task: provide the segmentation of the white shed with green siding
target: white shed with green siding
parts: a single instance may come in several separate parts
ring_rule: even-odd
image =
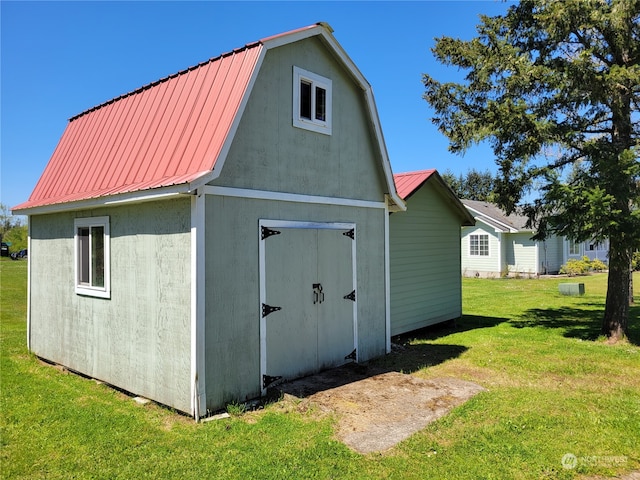
[[[398,193],[407,203],[407,211],[390,214],[391,328],[391,334],[396,335],[460,317],[462,313],[460,244],[461,226],[474,224],[473,218],[435,170],[425,170],[394,175]]]

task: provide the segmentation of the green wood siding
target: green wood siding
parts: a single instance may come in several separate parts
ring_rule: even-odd
[[[373,136],[362,92],[316,37],[268,51],[266,55],[220,177],[211,184],[226,186],[312,195],[382,201],[381,192],[387,191],[377,145]],[[333,80],[333,133],[329,136],[294,127],[292,113],[293,69],[294,65]]]
[[[261,392],[260,371],[260,317],[259,240],[258,227],[260,219],[356,223],[356,245],[358,311],[358,348],[360,361],[364,361],[385,354],[385,314],[384,209],[329,206],[206,195],[206,252],[205,333],[206,341],[205,364],[207,407],[211,409],[221,408],[230,401],[258,396]]]
[[[395,335],[447,320],[458,318],[461,314],[460,233],[460,220],[457,214],[433,187],[428,183],[408,199],[406,212],[393,213],[390,217],[391,326],[391,334]]]
[[[184,411],[190,410],[190,198],[151,203],[31,217],[31,310],[31,347],[34,353],[44,358],[119,387]],[[111,299],[105,299],[77,295],[74,291],[74,217],[105,216],[110,217],[111,277]]]

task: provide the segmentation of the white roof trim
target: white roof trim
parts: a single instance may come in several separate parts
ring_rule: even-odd
[[[476,219],[494,228],[496,232],[518,233],[518,230],[483,213],[467,205],[465,205],[467,209],[473,212]],[[495,226],[488,222],[494,223],[504,227],[504,229],[498,230]]]
[[[159,188],[98,197],[76,201],[58,203],[14,210],[15,214],[22,215],[34,215],[56,213],[67,211],[74,211],[86,209],[121,205],[166,199],[189,193],[191,193],[187,184],[180,184],[167,187],[163,187]]]

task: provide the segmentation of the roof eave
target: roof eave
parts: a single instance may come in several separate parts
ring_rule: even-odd
[[[145,190],[124,193],[107,196],[101,196],[73,201],[43,204],[37,204],[33,206],[29,206],[30,202],[28,201],[11,208],[13,215],[36,215],[58,213],[127,204],[141,203],[151,201],[163,200],[182,195],[192,193],[189,183],[182,184]]]

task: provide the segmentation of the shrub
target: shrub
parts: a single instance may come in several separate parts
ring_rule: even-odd
[[[633,253],[632,260],[632,270],[636,271],[640,271],[640,251],[637,251]]]
[[[591,271],[598,271],[607,270],[607,265],[599,259],[591,260],[585,256],[580,259],[569,259],[566,264],[562,265],[558,273],[570,275],[568,276],[583,275]]]

